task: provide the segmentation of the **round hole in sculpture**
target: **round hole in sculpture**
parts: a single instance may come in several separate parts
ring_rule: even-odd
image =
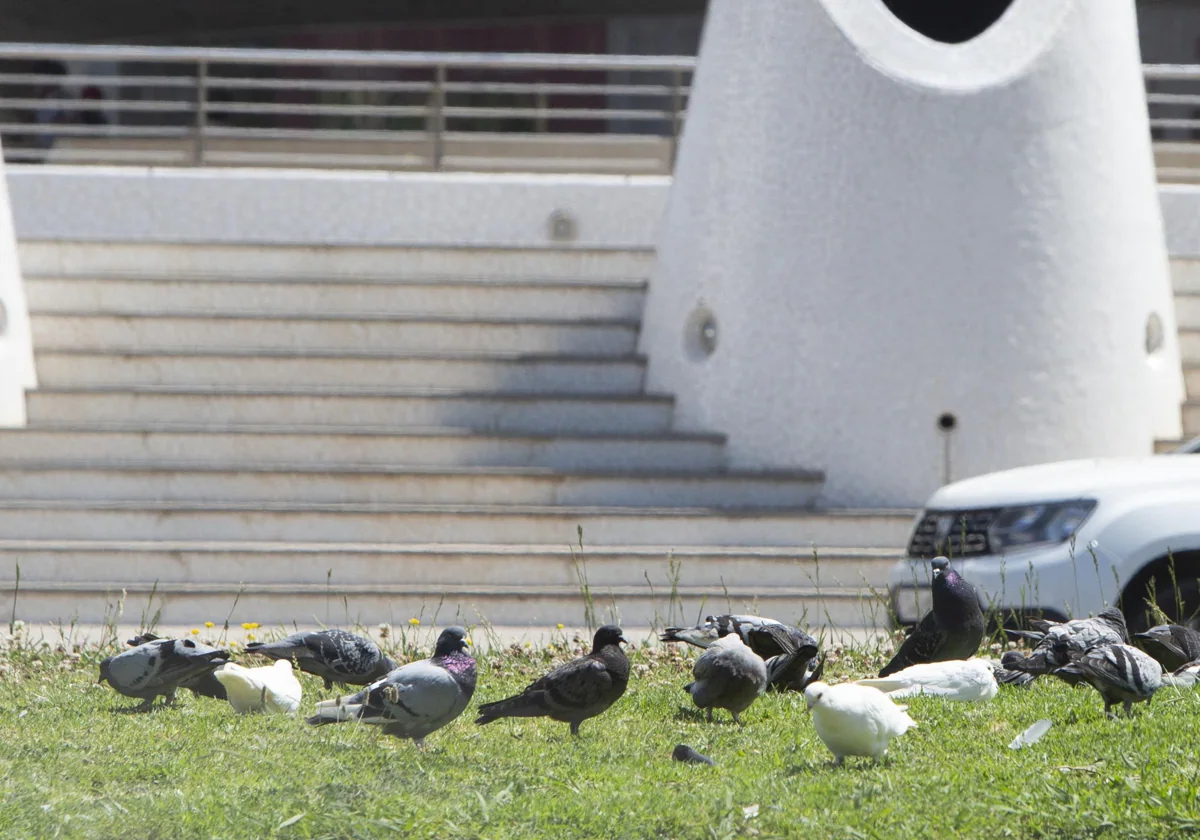
[[[0,301],[0,337],[2,337],[6,334],[8,325],[7,310],[2,299]]]
[[[1145,350],[1148,355],[1152,355],[1163,347],[1165,338],[1163,324],[1161,318],[1156,312],[1151,312],[1147,319],[1145,329]]]
[[[685,328],[685,350],[689,358],[695,361],[702,361],[712,355],[717,346],[718,332],[715,316],[707,307],[700,305],[689,315]]]
[[[962,43],[977,37],[998,21],[1014,0],[883,0],[885,6],[900,20],[912,29],[933,40],[945,43]]]
[[[948,434],[954,431],[957,427],[958,422],[956,415],[950,412],[945,412],[940,415],[937,420],[938,429],[942,432]]]

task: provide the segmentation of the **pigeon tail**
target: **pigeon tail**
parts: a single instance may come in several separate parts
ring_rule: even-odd
[[[479,715],[474,722],[478,725],[484,725],[501,718],[516,717],[537,717],[547,715],[549,711],[544,703],[540,692],[535,693],[530,692],[482,705],[478,709]]]
[[[361,716],[364,707],[359,703],[353,701],[358,697],[355,695],[350,697],[322,701],[315,707],[315,714],[305,719],[306,724],[316,726],[354,720]]]

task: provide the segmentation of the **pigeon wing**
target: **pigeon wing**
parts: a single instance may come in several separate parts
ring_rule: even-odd
[[[419,728],[450,714],[462,700],[462,693],[453,676],[445,669],[427,660],[407,664],[394,671],[387,677],[374,683],[361,693],[363,709],[359,718],[364,722],[388,725],[389,732],[395,729]]]
[[[583,658],[566,664],[546,675],[531,687],[544,692],[547,706],[558,713],[584,710],[604,700],[614,688],[613,676],[603,662],[595,659]]]

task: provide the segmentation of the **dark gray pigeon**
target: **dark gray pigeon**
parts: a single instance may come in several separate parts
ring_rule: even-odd
[[[1069,664],[1073,653],[1082,654],[1101,647],[1128,643],[1129,639],[1123,614],[1117,608],[1106,608],[1093,618],[1077,619],[1065,622],[1034,621],[1035,632],[1009,630],[1009,634],[1037,642],[1032,652],[1027,658],[1015,651],[1006,652],[1001,660],[1004,669],[1027,673],[1036,676],[1051,673]]]
[[[752,704],[766,688],[768,683],[766,663],[744,643],[738,635],[730,634],[719,639],[707,648],[694,664],[693,673],[695,680],[684,687],[697,707],[705,710],[707,722],[712,722],[714,707],[730,710],[734,721],[740,723],[739,715]]]
[[[1093,686],[1103,697],[1106,717],[1116,717],[1111,711],[1113,705],[1123,704],[1126,716],[1130,716],[1133,703],[1149,701],[1162,684],[1163,672],[1160,664],[1141,650],[1126,644],[1117,644],[1094,648],[1086,653],[1070,652],[1070,663],[1052,672],[1071,683],[1086,682]]]
[[[1155,626],[1144,632],[1135,634],[1136,643],[1162,665],[1164,669],[1173,671],[1200,658],[1200,633],[1188,627],[1175,624]]]
[[[710,758],[698,752],[689,746],[684,744],[678,744],[673,750],[672,757],[675,761],[686,763],[704,764],[711,766],[715,766],[715,762]]]
[[[916,664],[972,658],[977,653],[985,632],[985,621],[975,589],[951,568],[946,557],[939,556],[932,559],[932,609],[919,622],[892,659],[879,673],[881,678]]]
[[[569,723],[571,734],[578,735],[581,722],[599,715],[616,702],[627,689],[630,669],[629,661],[619,644],[628,643],[620,627],[605,624],[595,632],[591,653],[556,668],[529,685],[521,694],[480,706],[476,724],[483,725],[500,718],[513,717],[549,717],[554,720]]]
[[[100,664],[99,682],[106,682],[121,695],[144,700],[135,710],[148,711],[156,697],[163,696],[168,703],[173,703],[176,691],[184,685],[212,672],[221,664],[229,659],[228,651],[212,648],[189,639],[161,639],[147,642],[124,652],[104,659]]]
[[[213,671],[203,673],[198,677],[179,683],[180,687],[188,689],[196,696],[202,696],[224,701],[228,699],[225,687],[216,677]],[[146,631],[125,642],[129,647],[136,647],[151,641],[156,641],[161,638],[154,633]]]
[[[323,678],[326,691],[335,683],[358,686],[370,684],[387,675],[398,667],[397,663],[387,657],[373,641],[342,629],[329,629],[318,631],[298,632],[276,642],[253,642],[246,645],[245,652],[259,654],[277,660],[282,659],[293,660],[300,670]]]
[[[1028,687],[1036,680],[1036,675],[1020,671],[1006,669],[1000,661],[986,660],[993,670],[993,674],[998,684],[1019,687]]]
[[[701,623],[691,628],[667,627],[660,636],[661,642],[684,642],[705,650],[717,640],[731,634],[739,636],[744,643],[768,664],[770,688],[780,691],[803,691],[807,683],[820,678],[811,676],[817,666],[818,642],[805,632],[773,619],[750,615],[710,615]],[[782,657],[772,664],[771,660]]]
[[[306,721],[313,726],[353,720],[381,727],[384,733],[395,737],[412,739],[418,747],[423,748],[427,736],[456,719],[465,709],[472,697],[476,686],[476,661],[466,650],[471,641],[463,627],[448,627],[439,635],[433,655],[430,659],[413,662],[397,668],[356,694],[318,703],[315,714]]]

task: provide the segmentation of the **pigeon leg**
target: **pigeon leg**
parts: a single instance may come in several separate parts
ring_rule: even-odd
[[[706,711],[706,722],[711,723],[713,722],[713,712],[710,706]]]
[[[575,736],[579,736],[580,722],[578,721],[570,721],[570,731],[571,735]]]
[[[329,691],[332,689],[333,685],[332,681],[327,678],[323,678],[324,686],[324,691]]]
[[[166,704],[171,705],[176,705],[176,695],[175,690],[172,690],[165,695],[164,694]]]
[[[1108,719],[1115,719],[1116,715],[1111,712],[1112,703],[1106,700],[1104,709],[1105,715]]]
[[[739,718],[739,714],[736,712],[732,712],[733,721],[741,727],[742,724]]]
[[[845,760],[845,756],[841,755],[836,755],[833,764],[834,767],[843,767]]]
[[[418,737],[413,739],[414,743],[419,749],[424,750],[426,747],[426,743],[424,737]]]
[[[134,712],[148,712],[152,707],[155,697],[152,696],[146,699],[140,704],[132,708]]]
[[[1124,709],[1126,717],[1132,717],[1132,710],[1133,702],[1128,700],[1124,702]]]

